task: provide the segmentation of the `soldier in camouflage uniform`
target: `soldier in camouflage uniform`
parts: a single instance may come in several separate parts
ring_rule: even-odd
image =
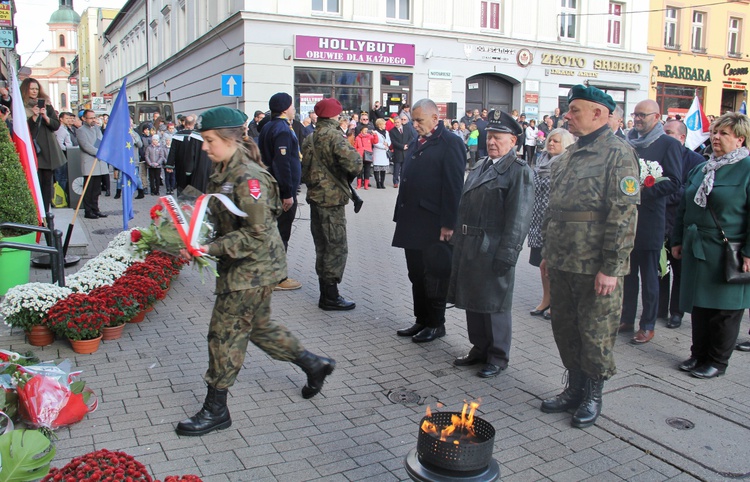
[[[317,103],[315,109],[318,119],[315,132],[304,140],[302,151],[302,180],[307,186],[307,198],[311,211],[311,231],[316,251],[316,270],[319,280],[320,292],[319,307],[324,310],[350,310],[355,308],[355,303],[345,299],[338,293],[338,285],[342,279],[348,254],[346,229],[345,208],[351,193],[345,190],[353,178],[357,176],[362,169],[362,158],[342,134],[338,124],[338,117],[342,110],[342,105],[336,99],[328,98]]]
[[[616,108],[613,99],[599,89],[577,85],[569,93],[570,109],[565,116],[569,129],[578,139],[552,167],[549,208],[542,225],[544,240],[542,270],[550,279],[553,333],[563,364],[569,371],[568,385],[562,393],[542,403],[542,412],[553,413],[575,409],[571,425],[581,428],[593,425],[601,412],[603,383],[616,373],[613,351],[622,305],[623,278],[629,271],[629,256],[634,244],[640,186],[638,160],[632,148],[624,141],[613,135],[607,124],[609,114]]]
[[[218,237],[200,250],[217,257],[216,300],[208,332],[209,366],[204,378],[208,385],[208,393],[202,409],[195,415],[177,425],[176,432],[181,435],[199,435],[231,426],[231,420],[227,405],[228,387],[233,385],[244,361],[248,340],[275,359],[295,363],[308,375],[307,384],[302,390],[303,398],[310,398],[320,391],[325,379],[334,369],[335,361],[317,356],[305,350],[297,338],[286,328],[270,320],[270,307],[273,288],[287,273],[285,250],[275,221],[282,211],[277,183],[261,163],[258,148],[250,138],[243,138],[246,115],[235,109],[220,107],[203,112],[197,127],[204,137],[203,148],[213,163],[213,171],[209,179],[208,192],[225,194],[247,217],[237,216],[215,197],[209,200],[210,220],[214,225]]]

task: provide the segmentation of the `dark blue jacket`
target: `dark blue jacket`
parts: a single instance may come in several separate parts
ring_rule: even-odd
[[[681,189],[683,183],[682,152],[683,146],[675,139],[664,134],[646,148],[636,148],[637,156],[646,161],[656,161],[662,166],[663,176],[668,178],[649,188],[641,187],[641,203],[638,207],[638,221],[634,249],[643,250],[657,250],[663,247],[666,224],[666,210],[667,200]]]
[[[288,120],[277,116],[264,125],[261,130],[258,143],[263,163],[267,166],[268,170],[278,182],[281,199],[295,198],[300,184],[301,176],[301,168],[299,144],[297,137],[290,127]]]
[[[441,227],[456,229],[459,202],[464,179],[465,162],[465,149],[462,139],[448,131],[439,123],[436,131],[420,147],[417,138],[411,142],[406,153],[399,190],[394,213],[396,225],[392,246],[408,249],[422,249],[439,241]]]
[[[683,146],[681,159],[683,172],[681,188],[675,193],[671,195],[667,201],[666,214],[666,231],[667,236],[671,235],[680,202],[683,195],[690,171],[696,166],[705,162],[705,158],[700,154]]]

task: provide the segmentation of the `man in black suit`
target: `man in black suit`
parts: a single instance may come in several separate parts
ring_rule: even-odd
[[[408,152],[409,144],[417,136],[404,125],[401,117],[393,117],[394,126],[390,133],[391,145],[393,149],[393,187],[398,189],[404,160]]]
[[[466,162],[464,145],[462,139],[448,131],[440,120],[436,104],[428,99],[423,99],[414,104],[412,112],[412,122],[419,136],[411,142],[407,148],[394,215],[396,226],[392,246],[404,248],[409,278],[412,288],[415,322],[411,327],[396,331],[399,336],[411,336],[414,343],[429,342],[445,335],[445,299],[447,293],[435,294],[428,290],[428,278],[425,271],[424,251],[450,240],[455,227]]]

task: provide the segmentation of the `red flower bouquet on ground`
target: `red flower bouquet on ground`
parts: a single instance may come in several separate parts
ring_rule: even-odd
[[[110,480],[115,481],[150,482],[154,481],[143,464],[134,459],[134,457],[123,452],[112,452],[106,449],[101,449],[73,459],[61,469],[53,468],[50,472],[41,482],[63,481],[90,482]]]
[[[153,305],[156,301],[161,289],[158,282],[149,277],[133,274],[126,274],[115,281],[114,285],[120,287],[130,294],[132,298],[139,306],[139,310],[144,310]]]
[[[101,335],[101,329],[110,322],[110,311],[105,300],[100,297],[81,293],[74,293],[53,305],[47,314],[46,322],[50,329],[57,335],[74,341],[95,339]]]
[[[156,258],[156,259],[147,257],[143,262],[138,262],[128,267],[124,273],[125,276],[134,275],[147,277],[157,282],[161,290],[165,290],[168,288],[173,276],[172,275],[173,270],[171,267],[171,262],[168,267],[163,260]]]
[[[140,306],[131,292],[121,285],[116,284],[114,285],[106,285],[93,290],[88,294],[91,296],[96,296],[102,299],[110,311],[110,322],[105,326],[114,327],[125,324],[129,320],[135,316],[141,310]]]

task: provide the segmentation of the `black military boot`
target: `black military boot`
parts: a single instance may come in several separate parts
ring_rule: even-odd
[[[120,199],[121,195],[121,189],[119,188],[117,189],[115,194],[114,199]]]
[[[325,378],[333,372],[336,364],[335,360],[318,356],[305,350],[292,362],[303,370],[307,376],[307,385],[303,386],[302,393],[303,398],[307,399],[311,398],[320,392],[323,386]]]
[[[342,311],[351,310],[357,307],[355,303],[347,300],[339,295],[337,284],[335,283],[323,283],[321,291],[322,295],[319,304],[319,308],[328,311]]]
[[[541,411],[547,413],[558,413],[577,408],[581,403],[586,378],[581,371],[568,371],[568,378],[565,390],[553,398],[542,401]]]
[[[602,406],[602,392],[604,383],[604,379],[595,379],[587,378],[585,383],[583,400],[572,418],[572,426],[578,428],[585,428],[594,424],[601,412]]]
[[[137,197],[136,195],[135,199],[142,199],[145,197],[144,190],[142,189],[138,189],[137,192]]]
[[[197,414],[190,418],[179,422],[175,431],[178,435],[195,436],[200,436],[215,430],[224,429],[231,426],[231,419],[227,404],[228,389],[216,389],[208,384],[208,392],[202,408]]]

